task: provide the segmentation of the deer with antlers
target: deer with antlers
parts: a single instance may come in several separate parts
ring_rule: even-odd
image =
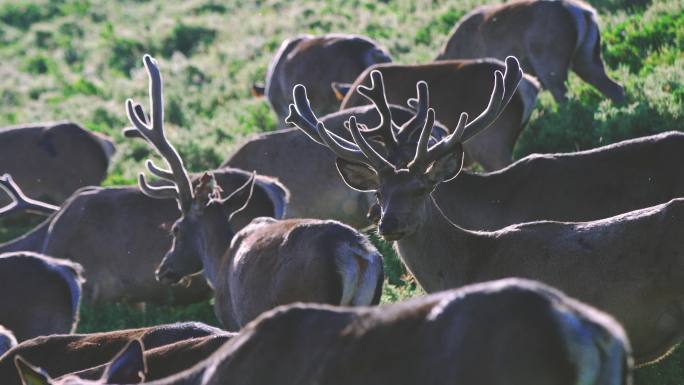
[[[218,317],[227,328],[238,328],[264,311],[279,305],[298,301],[327,303],[339,305],[366,305],[379,302],[383,278],[382,257],[362,234],[339,222],[304,219],[277,220],[266,218],[258,218],[236,234],[231,228],[229,221],[249,200],[253,187],[254,177],[226,197],[222,197],[212,174],[204,175],[199,185],[192,189],[181,158],[165,136],[163,121],[162,79],[156,61],[147,54],[143,60],[150,79],[151,122],[147,119],[141,106],[129,99],[126,103],[127,114],[137,133],[126,135],[142,137],[163,157],[170,170],[159,168],[148,160],[145,166],[154,175],[174,184],[169,186],[150,186],[141,172],[139,179],[140,190],[153,199],[175,199],[182,214],[173,226],[173,245],[162,261],[156,273],[158,280],[174,284],[182,278],[202,271],[216,293],[215,309]]]
[[[178,215],[178,207],[171,201],[150,199],[136,187],[101,188],[97,187],[83,188],[73,195],[60,208],[27,197],[10,175],[0,177],[0,188],[9,194],[13,202],[0,210],[3,216],[22,210],[50,216],[30,232],[16,239],[0,244],[0,253],[16,251],[31,251],[75,261],[84,266],[88,279],[84,285],[83,296],[86,303],[118,301],[168,303],[184,304],[206,299],[211,292],[203,279],[188,279],[185,286],[170,287],[156,281],[153,273],[160,260],[171,245],[170,227]],[[257,176],[252,197],[247,207],[233,218],[231,222],[235,229],[241,229],[256,217],[269,216],[280,217],[284,214],[288,196],[287,189],[272,178]],[[212,171],[218,186],[228,191],[243,185],[252,175],[230,167]],[[192,184],[200,184],[199,177],[192,177]]]
[[[422,286],[429,292],[502,277],[516,276],[537,279],[555,286],[580,299],[611,313],[624,325],[633,344],[638,363],[646,363],[661,357],[682,339],[684,328],[684,286],[684,240],[677,234],[684,219],[684,199],[673,199],[667,203],[592,222],[534,222],[514,225],[492,232],[470,231],[455,225],[445,217],[431,193],[439,184],[456,177],[462,167],[463,143],[491,124],[509,101],[522,75],[517,59],[508,57],[505,74],[495,71],[495,84],[487,108],[469,124],[467,114],[462,114],[454,133],[429,146],[435,111],[429,108],[427,98],[419,101],[416,115],[423,124],[416,144],[395,142],[396,135],[388,130],[383,136],[389,155],[384,156],[366,140],[363,128],[351,117],[349,123],[353,141],[346,140],[328,131],[312,112],[303,86],[294,90],[295,105],[290,106],[290,120],[317,142],[325,145],[337,155],[337,165],[341,176],[352,189],[376,192],[380,211],[378,231],[387,240],[394,241],[401,258]],[[404,143],[414,145],[413,156],[407,157],[393,148],[401,148]],[[418,83],[418,88],[427,97],[427,83]]]

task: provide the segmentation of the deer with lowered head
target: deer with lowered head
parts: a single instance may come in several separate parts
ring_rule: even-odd
[[[552,285],[615,316],[624,326],[633,344],[637,362],[646,363],[661,357],[682,340],[684,329],[684,275],[684,240],[678,234],[684,215],[684,199],[673,199],[667,203],[592,222],[533,222],[514,225],[495,231],[471,231],[457,226],[445,217],[432,193],[439,184],[457,176],[463,163],[463,143],[491,124],[511,98],[522,73],[517,60],[508,57],[505,75],[497,70],[490,100],[485,110],[470,123],[464,112],[452,134],[428,146],[435,113],[433,109],[419,108],[416,114],[424,124],[409,162],[388,160],[393,158],[404,159],[396,149],[402,146],[389,130],[382,138],[390,155],[383,156],[367,142],[359,125],[353,117],[349,121],[353,141],[348,141],[328,131],[312,112],[304,90],[295,91],[295,106],[291,106],[289,119],[314,140],[326,145],[338,156],[337,165],[341,176],[352,189],[375,192],[380,210],[378,233],[388,241],[396,241],[396,248],[402,259],[421,285],[429,292],[497,278],[514,276],[536,279]],[[417,86],[428,90],[425,82]]]
[[[620,103],[624,101],[624,89],[607,75],[601,56],[600,32],[596,10],[584,1],[576,0],[545,1],[540,0],[517,0],[499,4],[495,4],[478,7],[463,17],[454,28],[448,41],[442,49],[436,60],[465,59],[491,57],[503,59],[511,54],[521,60],[523,70],[538,78],[545,89],[549,90],[555,99],[560,102],[566,99],[566,82],[570,68],[582,79],[596,88],[613,102]]]
[[[264,89],[254,85],[253,90],[258,95],[265,94],[277,115],[281,126],[288,113],[288,107],[291,102],[291,89],[297,84],[304,84],[321,103],[317,108],[316,113],[323,114],[334,112],[339,108],[340,102],[330,86],[335,82],[353,82],[362,71],[373,64],[391,62],[391,58],[387,50],[371,39],[363,36],[344,34],[327,34],[316,36],[307,34],[288,39],[283,42],[268,67]]]
[[[16,239],[0,244],[0,253],[15,251],[31,251],[78,262],[85,268],[87,280],[83,288],[83,300],[88,303],[120,301],[167,303],[190,303],[206,299],[210,294],[210,290],[203,279],[189,279],[186,286],[169,287],[156,281],[153,273],[165,252],[171,245],[172,237],[169,230],[178,213],[178,207],[171,201],[150,199],[134,187],[101,188],[97,187],[83,188],[73,195],[59,208],[27,197],[9,175],[0,177],[0,185],[12,198],[14,202],[0,209],[0,216],[20,210],[49,215],[47,219],[30,232]],[[232,223],[238,230],[255,218],[262,216],[283,216],[288,194],[283,186],[271,178],[257,176],[252,197],[247,207],[233,218]],[[213,171],[218,186],[228,190],[241,186],[250,178],[250,174],[240,170],[225,168]],[[193,184],[199,184],[198,178],[193,178]]]
[[[342,110],[352,107],[368,104],[368,98],[355,90],[360,86],[368,86],[372,84],[372,72],[379,71],[389,86],[384,98],[391,104],[402,105],[415,95],[415,84],[420,81],[426,82],[432,91],[431,98],[439,114],[436,118],[449,129],[454,129],[460,119],[456,106],[472,115],[478,113],[480,107],[488,101],[490,94],[479,85],[490,79],[494,71],[504,71],[506,64],[496,59],[481,59],[477,60],[453,60],[414,65],[402,65],[390,63],[374,65],[365,70],[354,82],[345,97],[340,108]],[[519,135],[529,118],[534,107],[539,87],[537,80],[525,74],[517,90],[512,93],[510,102],[502,111],[498,120],[487,130],[464,145],[467,162],[474,161],[478,163],[486,170],[499,170],[512,162],[512,151]]]
[[[91,132],[72,122],[53,122],[22,126],[13,126],[0,129],[0,174],[12,174],[29,196],[56,204],[60,204],[79,188],[90,185],[99,185],[105,177],[110,161],[115,149],[111,139],[97,133]],[[6,197],[0,197],[0,206],[7,204]]]
[[[631,361],[629,344],[620,325],[607,314],[572,299],[560,292],[538,282],[516,279],[508,279],[479,284],[412,299],[405,302],[380,307],[342,308],[316,304],[283,306],[268,312],[249,324],[205,361],[185,371],[164,379],[147,383],[151,385],[314,384],[338,385],[403,384],[532,385],[631,385]],[[17,367],[23,378],[37,379],[32,385],[76,385],[103,384],[74,378],[52,381],[46,373],[18,358]],[[131,367],[134,372],[145,365],[139,348],[135,358],[122,368]]]
[[[316,302],[340,305],[366,305],[379,302],[383,278],[382,256],[361,233],[339,222],[308,219],[277,220],[269,218],[257,218],[236,234],[231,227],[229,219],[249,201],[253,188],[254,177],[226,197],[222,197],[212,174],[204,175],[198,186],[193,189],[179,155],[167,139],[163,127],[163,109],[162,80],[156,61],[147,54],[143,60],[150,79],[150,101],[152,114],[149,123],[141,106],[129,99],[126,104],[128,116],[138,134],[127,134],[142,137],[162,156],[170,170],[165,170],[148,161],[145,165],[152,174],[174,184],[170,186],[150,186],[141,172],[139,179],[139,188],[151,198],[176,200],[182,216],[172,225],[173,243],[156,272],[157,279],[174,284],[184,277],[202,272],[215,291],[215,308],[217,316],[228,329],[238,328],[265,311],[279,305],[294,302]]]

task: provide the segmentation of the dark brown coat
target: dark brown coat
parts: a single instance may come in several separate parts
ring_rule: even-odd
[[[468,59],[487,57],[497,58],[501,60],[510,55],[516,56],[521,62],[524,71],[538,78],[545,89],[549,90],[557,101],[565,101],[566,82],[570,68],[582,79],[595,87],[607,97],[618,103],[624,102],[624,89],[606,75],[601,55],[600,33],[597,13],[589,4],[578,0],[545,1],[541,0],[516,0],[502,4],[488,5],[476,8],[461,19],[452,32],[448,41],[442,49],[437,60]]]
[[[80,264],[65,260],[53,258],[29,252],[0,253],[0,303],[4,309],[0,314],[0,324],[9,329],[20,342],[34,337],[59,333],[69,333],[74,331],[77,325],[81,296],[81,286],[83,282],[83,269]]]

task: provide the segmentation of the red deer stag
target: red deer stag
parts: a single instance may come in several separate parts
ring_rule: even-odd
[[[157,369],[158,356],[163,352],[173,351],[173,354],[166,354],[170,359],[183,349],[197,359],[202,353],[202,346],[213,344],[209,342],[200,345],[199,350],[191,347],[196,344],[190,342],[214,338],[231,338],[235,334],[197,322],[185,322],[141,328],[86,334],[54,335],[40,337],[22,342],[9,351],[7,355],[0,357],[0,377],[3,385],[21,385],[21,380],[18,375],[14,363],[15,357],[20,356],[33,363],[40,366],[53,376],[61,377],[73,373],[81,373],[86,376],[94,375],[95,369],[90,373],[89,368],[97,368],[108,363],[129,341],[138,340],[145,346],[145,356],[151,358],[148,367],[151,374],[162,373],[166,370],[183,370],[181,365],[187,365],[192,357],[185,361],[177,360],[179,366],[171,365],[165,369],[161,367]]]
[[[462,170],[457,177],[438,186],[433,195],[437,200],[446,217],[459,226],[472,230],[495,230],[513,224],[538,220],[583,221],[605,218],[626,212],[666,202],[674,198],[684,195],[684,170],[678,167],[679,161],[684,161],[684,134],[677,132],[668,132],[640,138],[628,140],[586,151],[556,154],[530,155],[499,171],[488,173],[474,173]],[[385,99],[382,75],[376,71],[371,89],[361,88],[380,114],[390,107]],[[409,141],[399,140],[407,145],[406,150],[389,161],[408,164],[413,158],[417,138],[415,132]],[[370,218],[375,221],[379,220],[379,207],[376,203],[371,209]],[[427,95],[419,95],[418,99],[422,105],[427,103]],[[324,116],[322,122],[328,127],[329,123]],[[340,134],[334,125],[330,131]],[[297,157],[301,156],[304,151],[299,150]],[[395,119],[393,114],[385,120]]]
[[[515,0],[504,4],[488,5],[477,8],[463,17],[455,27],[448,41],[439,54],[437,60],[457,59],[470,59],[484,57],[492,57],[500,59],[513,55],[521,60],[524,71],[539,78],[544,88],[549,90],[557,101],[564,101],[566,97],[566,83],[569,69],[573,70],[579,77],[596,88],[613,102],[620,103],[624,102],[624,89],[607,76],[601,56],[601,46],[597,12],[588,4],[578,0],[545,1],[541,0]]]
[[[338,222],[308,219],[278,220],[270,218],[257,218],[235,235],[228,220],[249,201],[253,187],[253,178],[223,199],[212,174],[206,174],[198,186],[193,190],[180,156],[166,138],[163,126],[162,78],[155,60],[147,54],[143,59],[150,81],[151,123],[145,116],[142,106],[129,99],[126,104],[129,119],[137,131],[162,157],[170,170],[161,169],[148,160],[146,166],[152,174],[169,182],[173,182],[173,186],[154,187],[148,185],[142,172],[139,178],[139,187],[148,197],[160,199],[176,199],[182,216],[172,226],[173,244],[161,263],[156,273],[159,280],[174,284],[184,277],[202,271],[216,293],[215,307],[217,316],[226,328],[238,328],[264,311],[279,305],[299,301],[351,305],[365,305],[379,302],[383,277],[382,257],[364,236],[353,229]]]
[[[362,129],[352,116],[349,124],[354,141],[350,142],[327,131],[312,113],[305,92],[298,91],[289,119],[314,139],[325,144],[338,156],[337,165],[342,177],[349,186],[358,190],[375,191],[380,209],[379,234],[389,241],[394,241],[402,259],[421,285],[429,292],[497,278],[515,276],[536,279],[555,286],[580,299],[612,314],[624,325],[633,344],[638,363],[646,363],[661,357],[682,340],[684,282],[684,240],[678,234],[679,226],[684,219],[684,199],[673,199],[668,203],[592,222],[536,222],[514,225],[492,232],[470,231],[457,226],[446,218],[431,193],[441,183],[457,176],[462,167],[463,143],[493,122],[511,97],[522,74],[517,60],[509,57],[505,75],[495,72],[495,84],[487,108],[475,119],[467,124],[467,114],[463,113],[454,132],[434,145],[427,146],[435,116],[434,110],[421,105],[417,112],[424,124],[417,143],[415,154],[409,164],[394,164],[371,147],[363,136]],[[388,142],[388,134],[383,137],[389,149],[400,144]],[[418,87],[427,90],[426,83],[420,83]]]
[[[456,105],[470,115],[476,115],[483,104],[487,104],[490,94],[480,85],[491,79],[491,75],[495,70],[504,71],[505,64],[496,59],[484,59],[480,60],[452,60],[419,65],[380,64],[366,69],[356,80],[352,86],[352,90],[356,90],[360,85],[370,86],[372,82],[371,72],[379,71],[389,86],[385,98],[389,103],[400,105],[415,95],[415,84],[420,81],[426,81],[431,90],[431,101],[440,113],[437,119],[449,129],[455,128],[459,120]],[[510,103],[503,111],[499,119],[492,127],[464,145],[468,159],[479,163],[485,170],[496,170],[511,164],[513,148],[522,129],[529,117],[535,104],[538,87],[535,79],[525,75],[518,90],[512,94]],[[368,104],[367,97],[357,92],[349,92],[342,103],[341,109]]]
[[[0,174],[10,173],[29,196],[59,205],[80,187],[91,185],[99,185],[106,175],[109,163],[114,151],[114,145],[110,139],[102,135],[91,132],[74,123],[68,122],[60,122],[21,126],[15,126],[0,129]],[[0,197],[0,206],[8,203],[4,197]]]
[[[61,260],[30,252],[0,253],[0,302],[5,310],[0,315],[0,323],[11,331],[19,342],[38,336],[59,333],[69,333],[75,330],[78,318],[81,295],[82,275],[82,266],[67,260]]]
[[[265,88],[253,87],[256,94],[265,94],[277,115],[281,126],[288,113],[288,107],[291,102],[291,89],[297,84],[304,84],[321,103],[317,108],[316,113],[323,114],[334,112],[339,108],[340,102],[329,86],[335,82],[353,82],[362,71],[373,64],[390,62],[391,58],[388,52],[376,42],[364,36],[340,34],[327,34],[319,36],[302,35],[284,41],[268,67]]]
[[[161,385],[304,384],[349,385],[385,384],[552,385],[631,385],[631,362],[629,345],[622,329],[610,316],[572,299],[545,285],[532,281],[509,279],[484,283],[413,299],[405,302],[381,307],[341,308],[322,305],[294,305],[280,307],[259,317],[205,361],[188,370],[150,384]],[[38,379],[34,385],[93,385],[99,383],[72,378],[54,382],[42,371],[26,364],[22,359],[18,368],[22,375]],[[132,368],[145,367],[138,353]]]
[[[211,292],[203,279],[192,279],[188,287],[177,287],[171,288],[156,281],[153,273],[164,253],[171,245],[170,226],[178,216],[178,209],[173,202],[150,199],[139,191],[137,187],[103,188],[83,188],[75,194],[45,221],[29,233],[17,239],[0,245],[0,253],[14,251],[33,251],[56,257],[74,260],[84,266],[88,279],[84,286],[84,301],[89,303],[98,302],[127,301],[131,302],[186,303],[206,299]],[[261,216],[283,216],[287,199],[287,191],[283,186],[269,178],[259,176],[256,183],[253,196],[247,208],[233,218],[232,224],[238,229],[244,227],[253,218]],[[250,174],[240,170],[226,168],[214,171],[215,179],[222,188],[230,191],[242,185],[250,178]],[[49,210],[46,205],[36,206],[25,201],[25,196],[14,183],[6,182],[10,177],[2,177],[0,183],[17,203],[11,204],[12,208],[0,212],[28,208]]]

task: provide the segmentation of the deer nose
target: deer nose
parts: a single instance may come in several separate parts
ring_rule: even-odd
[[[385,216],[381,218],[380,223],[378,227],[378,232],[385,240],[389,241],[393,241],[401,239],[405,234],[405,232],[401,230],[399,220],[394,217]]]

